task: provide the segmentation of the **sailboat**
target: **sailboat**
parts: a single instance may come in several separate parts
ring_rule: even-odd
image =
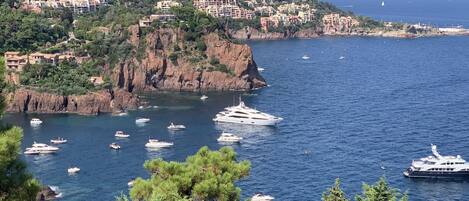
[[[381,6],[384,7],[385,3],[386,2],[382,1]]]

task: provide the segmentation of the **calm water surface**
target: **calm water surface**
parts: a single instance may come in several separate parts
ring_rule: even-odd
[[[183,160],[201,147],[206,145],[213,149],[221,148],[216,139],[223,130],[236,133],[245,138],[242,144],[233,146],[241,159],[251,160],[252,166],[251,176],[239,182],[244,198],[259,190],[273,195],[279,200],[319,200],[322,192],[331,185],[336,177],[340,177],[346,192],[350,196],[360,191],[362,182],[375,182],[382,175],[386,176],[392,185],[409,192],[411,200],[469,200],[469,182],[457,181],[412,180],[402,177],[402,171],[410,165],[411,160],[431,154],[430,143],[438,144],[442,154],[459,154],[469,159],[469,147],[466,142],[469,136],[469,50],[469,37],[447,37],[409,40],[374,38],[324,38],[312,40],[301,40],[258,42],[251,43],[257,63],[267,70],[262,73],[269,82],[270,87],[248,94],[241,94],[248,105],[286,119],[277,128],[234,125],[218,125],[211,121],[215,114],[227,106],[232,105],[238,94],[230,93],[212,93],[206,102],[200,102],[198,94],[145,94],[146,99],[159,108],[135,111],[124,117],[63,115],[36,115],[8,114],[4,121],[24,127],[23,149],[34,142],[47,142],[58,135],[69,140],[56,155],[42,156],[24,156],[31,170],[43,183],[60,187],[64,195],[63,200],[110,200],[121,191],[127,192],[127,182],[134,176],[149,177],[142,166],[145,160],[161,157],[167,160]],[[153,152],[147,150],[143,147],[149,137],[175,142],[174,148]],[[185,131],[172,133],[165,128],[171,121],[184,124],[189,128]],[[28,121],[33,117],[40,117],[45,122],[40,128],[31,128]],[[115,130],[124,130],[131,135],[129,139],[119,140],[113,137]],[[83,170],[77,176],[67,176],[66,168],[77,165]],[[151,117],[151,123],[140,127],[134,123],[136,117]],[[112,142],[118,142],[123,148],[119,151],[109,150],[108,145]],[[300,59],[305,53],[311,56],[310,60]]]

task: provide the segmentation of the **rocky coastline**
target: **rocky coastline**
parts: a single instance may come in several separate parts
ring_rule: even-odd
[[[336,37],[375,37],[398,38],[410,38],[430,37],[453,36],[469,36],[469,30],[463,30],[454,32],[442,31],[433,31],[422,33],[410,33],[403,30],[383,31],[368,31],[366,32],[362,31],[340,32],[324,32],[320,30],[308,29],[303,29],[297,32],[293,33],[285,32],[286,33],[274,32],[261,32],[255,29],[249,28],[239,30],[235,31],[231,31],[231,36],[236,39],[245,41],[248,40],[277,40],[300,39],[310,39],[317,38],[325,36]]]

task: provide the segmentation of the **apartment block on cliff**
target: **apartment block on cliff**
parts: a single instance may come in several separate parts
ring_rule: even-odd
[[[76,13],[83,13],[92,11],[96,10],[97,7],[106,3],[106,0],[26,0],[22,2],[22,7],[25,9],[37,12],[41,10],[41,8],[47,7],[56,8],[69,8],[75,12]]]
[[[227,17],[235,19],[252,19],[254,16],[254,11],[239,7],[239,6],[236,1],[237,0],[194,0],[193,3],[194,7],[208,14],[218,18],[221,17]]]
[[[359,25],[359,21],[350,16],[340,16],[340,15],[336,13],[331,13],[333,14],[324,15],[322,20],[324,27],[323,31],[327,34],[345,32],[351,32],[353,27],[357,26]]]
[[[165,1],[161,1],[157,2],[156,7],[156,9],[160,10],[164,12],[169,12],[172,7],[176,7],[181,6],[181,3],[175,1],[169,0],[163,0]]]

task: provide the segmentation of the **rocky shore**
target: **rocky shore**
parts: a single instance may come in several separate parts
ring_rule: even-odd
[[[6,98],[7,106],[6,111],[9,112],[45,113],[73,113],[85,115],[96,115],[102,113],[115,112],[130,109],[134,109],[138,108],[139,100],[137,96],[124,90],[119,89],[111,91],[104,90],[96,92],[90,92],[84,95],[78,95],[64,96],[48,93],[43,93],[28,89],[19,89],[12,93],[7,94]]]
[[[317,38],[323,36],[339,37],[348,36],[371,37],[378,37],[401,38],[412,38],[427,37],[450,36],[469,36],[469,30],[464,29],[457,31],[438,31],[436,28],[435,30],[423,33],[413,33],[407,32],[403,30],[398,30],[384,31],[380,30],[364,32],[353,31],[349,32],[323,32],[319,30],[307,29],[301,30],[297,32],[293,33],[265,32],[261,32],[255,29],[247,28],[231,32],[232,37],[241,40],[276,40],[299,39],[308,39]]]

